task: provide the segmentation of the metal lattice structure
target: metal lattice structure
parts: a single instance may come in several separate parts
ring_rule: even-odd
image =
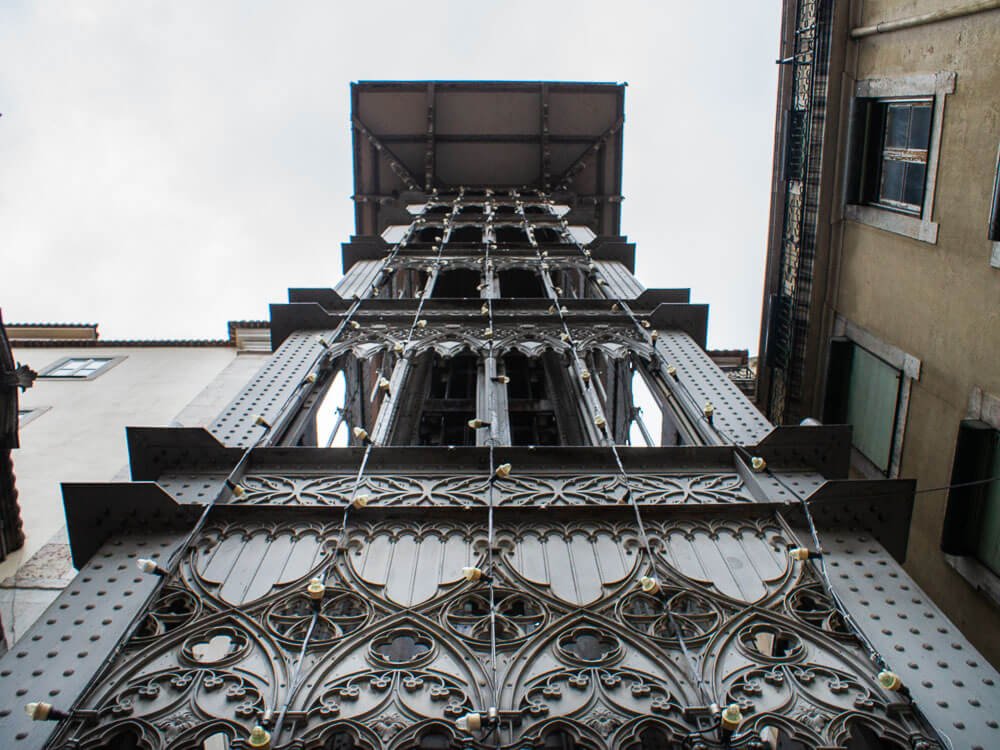
[[[275,354],[208,429],[146,428],[128,431],[132,483],[65,486],[76,580],[2,662],[0,730],[11,748],[991,748],[997,738],[998,676],[913,584],[895,561],[905,556],[912,482],[846,480],[849,430],[839,426],[773,428],[704,351],[707,308],[690,303],[685,290],[645,290],[630,276],[632,247],[620,236],[577,237],[575,220],[595,230],[610,218],[578,205],[550,156],[539,158],[537,183],[490,184],[489,161],[471,187],[440,185],[432,168],[439,142],[507,143],[480,120],[480,141],[433,113],[455,112],[448,84],[428,84],[412,106],[429,107],[431,123],[414,151],[411,136],[374,127],[368,92],[384,95],[390,83],[355,87],[356,150],[383,145],[374,161],[361,162],[358,195],[396,195],[361,211],[368,228],[403,227],[392,244],[369,231],[344,247],[346,275],[337,290],[292,290],[289,303],[271,308]],[[562,173],[587,181],[588,153],[620,165],[620,107],[595,107],[578,129],[591,135]],[[541,125],[511,141],[544,149],[559,133],[544,125],[550,96],[621,97],[621,87],[538,85]],[[631,445],[634,388],[640,377],[663,414],[662,445]],[[30,700],[46,701],[58,722],[29,722],[17,706]],[[491,83],[472,86],[502,103],[512,90]],[[326,447],[342,428],[347,446]],[[322,417],[338,414],[328,439]],[[372,170],[394,186],[371,186]],[[327,396],[343,391],[335,413]]]

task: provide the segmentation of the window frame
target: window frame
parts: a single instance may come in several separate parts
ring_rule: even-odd
[[[39,373],[38,377],[52,380],[73,381],[88,381],[93,380],[103,375],[126,359],[126,356],[92,356],[70,355],[61,358],[47,366]],[[86,375],[60,375],[54,374],[74,360],[103,360],[103,365],[93,372]]]
[[[976,591],[981,593],[995,606],[1000,607],[1000,576],[977,558],[976,551],[970,548],[968,530],[970,501],[976,502],[975,486],[965,487],[953,487],[948,495],[941,535],[941,548],[945,562],[967,581]],[[955,443],[955,453],[952,464],[951,485],[967,481],[967,455],[963,455],[963,448],[970,438],[974,439],[976,433],[1000,434],[1000,397],[986,393],[975,387],[970,395],[967,416],[960,424]]]
[[[19,430],[37,419],[52,408],[49,406],[19,406],[18,411],[18,428]]]
[[[923,211],[923,200],[927,185],[926,173],[930,148],[929,135],[933,125],[933,97],[910,97],[906,98],[883,98],[874,100],[872,105],[885,111],[880,116],[879,142],[876,151],[878,171],[875,181],[877,185],[874,195],[866,203],[920,218]],[[891,147],[887,145],[892,110],[903,106],[908,107],[911,127],[914,107],[928,107],[931,111],[928,133],[928,146],[925,150],[906,147]],[[919,203],[913,203],[903,200],[898,201],[887,197],[883,194],[885,189],[884,181],[887,162],[906,164],[914,163],[923,165],[924,173]]]
[[[837,395],[835,377],[839,382],[843,373],[836,371],[832,350],[837,344],[847,342],[866,351],[900,372],[900,380],[895,413],[888,468],[884,472],[855,447],[852,439],[851,452],[851,467],[868,478],[899,478],[912,384],[919,380],[921,363],[919,359],[897,347],[882,340],[869,331],[838,314],[835,319],[833,333],[828,343],[826,378],[824,389],[824,422],[837,421],[835,412],[839,412],[840,408],[833,408]],[[847,383],[843,383],[842,387],[846,394]],[[846,399],[842,405],[846,411]]]
[[[995,268],[1000,268],[1000,145],[998,146],[995,164],[995,172],[990,214],[987,235],[988,239],[991,243],[990,265]]]
[[[850,109],[847,141],[849,145],[843,200],[844,204],[843,217],[849,220],[932,244],[937,242],[938,224],[932,221],[946,97],[955,91],[956,73],[942,72],[887,79],[872,79],[857,81]],[[871,149],[865,147],[872,118],[869,113],[871,107],[916,100],[932,101],[931,120],[922,203],[919,212],[865,198],[871,195]],[[882,149],[879,148],[879,172],[877,179],[881,179]]]

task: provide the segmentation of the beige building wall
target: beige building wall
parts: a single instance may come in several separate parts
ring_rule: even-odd
[[[125,426],[207,426],[263,364],[267,354],[237,353],[237,346],[89,347],[60,346],[52,348],[19,347],[13,340],[14,358],[40,372],[64,357],[122,357],[121,361],[92,380],[38,378],[33,387],[21,395],[20,408],[45,410],[25,422],[20,431],[21,448],[12,453],[26,540],[23,548],[12,553],[0,565],[0,613],[10,643],[24,631],[74,574],[70,565],[60,484],[64,482],[102,482],[128,478]],[[12,594],[15,574],[18,587],[16,597]],[[17,615],[11,613],[11,603],[16,599]]]
[[[936,242],[916,239],[850,219],[834,218],[833,237],[841,242],[834,307],[837,315],[920,361],[919,378],[912,383],[898,476],[918,478],[918,491],[949,484],[960,422],[969,415],[970,400],[977,390],[1000,397],[1000,269],[991,265],[992,243],[986,237],[1000,140],[1000,11],[992,11],[861,38],[849,44],[843,96],[850,98],[856,81],[901,78],[918,74],[955,73],[955,90],[945,98],[932,220],[938,225]],[[939,548],[948,492],[936,491],[916,495],[907,565],[909,572],[994,664],[1000,664],[1000,609],[988,594],[977,590],[946,561]],[[859,27],[962,5],[954,0],[868,1],[856,4],[852,26]],[[840,166],[842,178],[847,113],[840,121]]]

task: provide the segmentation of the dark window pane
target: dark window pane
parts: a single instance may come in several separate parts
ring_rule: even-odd
[[[515,412],[510,412],[511,441],[513,445],[559,445],[559,438],[555,414],[549,411]]]
[[[993,572],[1000,575],[1000,481],[983,484],[981,506],[981,512],[977,526],[978,541],[976,551],[977,558]],[[1000,431],[993,430],[991,444],[992,444],[991,459],[982,479],[1000,476]]]
[[[500,226],[495,228],[495,238],[498,243],[529,243],[529,238],[523,228],[512,226]]]
[[[903,195],[903,202],[919,207],[923,204],[923,199],[926,165],[921,163],[915,163],[911,162],[906,165],[906,171]]]
[[[885,148],[905,148],[907,144],[911,105],[890,105],[888,109],[886,127]]]
[[[510,380],[508,387],[508,397],[513,400],[541,400],[547,398],[544,364],[541,359],[531,359],[519,354],[511,354],[504,358],[505,371]]]
[[[902,201],[905,167],[905,163],[898,161],[887,159],[883,160],[882,171],[882,179],[880,195],[880,199],[898,202]]]
[[[510,269],[499,272],[500,290],[501,296],[506,297],[531,298],[540,298],[546,296],[542,282],[539,276],[535,271],[528,269]]]
[[[912,110],[909,140],[909,148],[927,150],[929,142],[932,108],[930,104],[924,105],[915,105]]]
[[[477,270],[465,269],[456,269],[440,273],[434,285],[431,297],[436,298],[478,298],[480,294],[477,287],[481,280],[480,274]]]
[[[474,413],[470,411],[440,412],[428,411],[421,414],[418,426],[417,445],[445,445],[468,446],[475,445],[475,434],[468,426],[468,421],[474,417]]]
[[[482,237],[482,230],[477,226],[462,226],[452,230],[447,241],[451,242],[460,243],[464,242],[469,243],[477,243],[481,241]]]

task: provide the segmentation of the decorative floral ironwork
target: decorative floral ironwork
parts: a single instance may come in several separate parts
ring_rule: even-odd
[[[321,601],[317,603],[301,591],[293,591],[273,603],[268,609],[265,616],[269,629],[285,641],[293,645],[302,644],[308,632],[310,647],[325,647],[365,626],[371,619],[372,607],[365,599],[348,590],[328,586]]]
[[[489,705],[491,689],[488,591],[462,579],[460,566],[484,563],[486,536],[480,522],[460,512],[450,519],[357,521],[349,527],[343,555],[328,555],[340,525],[319,515],[272,523],[266,514],[242,519],[233,507],[205,527],[191,552],[146,613],[145,627],[84,702],[97,726],[69,722],[64,738],[75,736],[82,750],[102,747],[115,732],[131,732],[155,750],[200,742],[209,725],[233,738],[246,737],[263,712],[287,701],[303,746],[312,749],[340,735],[365,750],[396,750],[432,736],[454,743],[454,719]],[[866,650],[845,632],[807,566],[787,566],[786,531],[773,517],[756,519],[648,519],[646,527],[656,553],[661,592],[655,597],[637,590],[642,548],[632,523],[595,519],[507,522],[497,532],[494,560],[499,708],[521,712],[521,723],[502,728],[502,742],[532,749],[561,736],[593,750],[642,747],[645,740],[671,744],[702,728],[691,708],[703,704],[669,616],[677,623],[700,677],[721,700],[742,705],[747,727],[776,726],[807,746],[843,744],[859,720],[883,727],[886,738],[925,737],[913,710],[879,690],[872,676],[858,677],[867,663]],[[305,581],[321,572],[328,584],[318,606],[304,594]],[[299,676],[292,677],[306,630],[314,630]]]
[[[495,504],[499,506],[600,505],[618,504],[627,489],[619,475],[588,474],[538,474],[519,475],[495,482]],[[359,490],[371,496],[371,504],[379,506],[421,506],[482,505],[486,503],[488,483],[481,474],[459,474],[439,475],[414,472],[406,476],[393,476],[375,473],[365,474]],[[655,504],[697,504],[751,502],[753,498],[740,477],[731,472],[692,474],[664,474],[638,473],[630,474],[630,488],[637,503]],[[239,503],[277,505],[343,505],[350,501],[355,485],[355,475],[346,472],[338,475],[290,475],[250,474],[241,481],[247,493],[238,499]]]

